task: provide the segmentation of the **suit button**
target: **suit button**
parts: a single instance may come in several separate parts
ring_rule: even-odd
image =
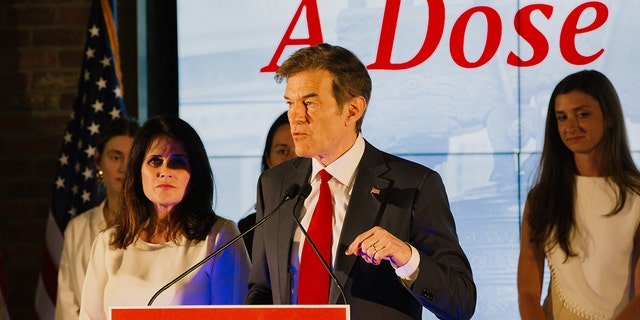
[[[427,300],[429,301],[433,301],[435,298],[434,294],[431,292],[427,290],[423,290],[422,292],[422,296]]]

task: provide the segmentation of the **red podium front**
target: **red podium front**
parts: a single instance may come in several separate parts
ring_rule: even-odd
[[[229,305],[225,306],[172,306],[162,307],[158,306],[144,307],[111,307],[111,320],[174,320],[178,319],[183,320],[209,320],[213,319],[220,320],[297,320],[301,319],[308,320],[350,320],[349,305]]]

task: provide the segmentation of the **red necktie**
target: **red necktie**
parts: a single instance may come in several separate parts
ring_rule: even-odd
[[[309,243],[310,242],[305,240],[299,269],[298,296],[298,304],[328,304],[328,299],[330,282],[330,278],[329,274]],[[325,262],[331,266],[331,247],[333,207],[331,193],[328,182],[331,178],[330,174],[323,169],[319,173],[321,180],[318,202],[315,209],[309,226],[307,232],[321,254]]]

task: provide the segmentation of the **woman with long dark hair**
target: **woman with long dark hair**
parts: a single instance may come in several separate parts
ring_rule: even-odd
[[[189,124],[175,116],[157,116],[147,120],[134,140],[123,188],[122,202],[118,218],[106,231],[99,234],[93,245],[82,297],[80,319],[105,319],[110,306],[145,306],[160,288],[237,236],[239,232],[234,222],[216,215],[212,208],[212,201],[214,189],[212,170],[203,144],[197,133]],[[238,241],[157,296],[153,305],[186,305],[241,304],[247,292],[247,281],[250,262],[243,241]]]
[[[558,83],[551,95],[547,114],[544,143],[535,183],[528,195],[523,215],[518,275],[519,308],[522,319],[635,319],[640,313],[640,261],[638,257],[640,246],[640,174],[631,156],[621,104],[613,85],[601,72],[586,69],[568,76]],[[552,274],[548,293],[543,304],[540,304],[545,258]]]

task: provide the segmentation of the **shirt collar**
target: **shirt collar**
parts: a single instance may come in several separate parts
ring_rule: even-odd
[[[365,142],[362,136],[359,134],[353,146],[345,153],[326,167],[325,167],[316,159],[312,157],[312,179],[320,179],[316,177],[318,172],[323,169],[332,175],[337,181],[346,186],[351,182],[357,167],[363,155],[365,147]]]

